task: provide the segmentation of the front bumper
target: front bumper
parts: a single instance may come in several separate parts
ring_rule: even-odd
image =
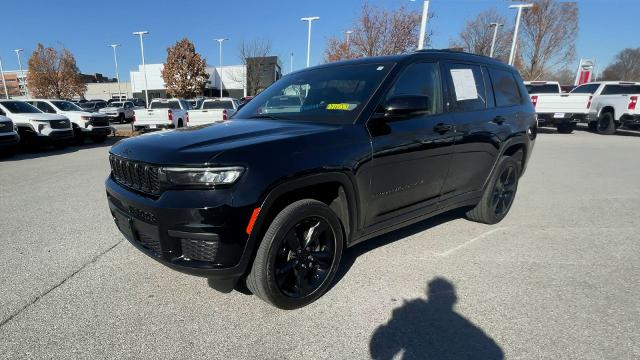
[[[4,134],[0,134],[0,148],[12,147],[17,145],[20,141],[20,136],[15,132],[11,132],[13,133]]]
[[[542,126],[548,126],[552,125],[555,126],[559,124],[570,123],[575,123],[582,122],[586,119],[586,114],[582,113],[538,113],[538,123]],[[562,115],[563,116],[555,117],[558,115]]]
[[[87,135],[109,135],[112,131],[110,126],[100,127],[96,127],[90,126],[87,128],[80,128],[83,133]]]
[[[38,135],[39,140],[47,142],[47,141],[51,142],[55,142],[67,140],[74,138],[74,133],[72,129],[64,130],[51,130],[50,128],[48,132],[40,133]]]
[[[232,289],[238,279],[245,273],[252,253],[249,243],[249,236],[244,232],[250,215],[250,209],[236,208],[232,206],[232,190],[192,190],[166,191],[156,199],[136,192],[121,185],[110,177],[106,181],[107,199],[112,216],[120,232],[138,249],[155,260],[173,269],[189,274],[214,279],[213,283],[221,284],[219,290],[226,291]]]

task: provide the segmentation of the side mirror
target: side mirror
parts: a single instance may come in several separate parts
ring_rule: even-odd
[[[401,96],[393,97],[386,102],[384,109],[385,117],[402,117],[415,116],[429,113],[431,111],[430,100],[429,96],[407,95],[403,95]]]

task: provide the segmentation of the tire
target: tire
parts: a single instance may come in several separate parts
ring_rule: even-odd
[[[183,123],[182,119],[179,119],[178,122],[177,128],[181,128],[183,127]]]
[[[561,134],[568,134],[572,133],[575,129],[576,128],[576,124],[574,123],[561,123],[557,125],[557,132]]]
[[[343,234],[341,222],[334,212],[325,204],[316,200],[304,199],[293,203],[284,208],[274,219],[267,230],[258,249],[252,268],[245,282],[251,292],[266,302],[281,309],[296,309],[309,304],[321,297],[329,289],[338,269],[343,248]],[[310,240],[310,246],[303,245],[306,240]],[[313,228],[312,237],[306,237]]]
[[[470,220],[477,222],[488,224],[495,224],[501,221],[508,213],[514,201],[521,171],[520,166],[514,158],[509,156],[503,156],[500,160],[478,204],[466,213],[466,217]]]
[[[614,134],[616,130],[615,123],[613,118],[613,114],[608,112],[601,114],[598,120],[596,130],[598,134],[605,135],[610,135]]]
[[[598,122],[596,121],[591,121],[589,122],[588,123],[588,129],[591,131],[597,131]]]
[[[99,144],[105,142],[107,138],[107,135],[92,135],[91,138],[92,142]]]

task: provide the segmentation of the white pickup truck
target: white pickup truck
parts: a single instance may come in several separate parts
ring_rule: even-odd
[[[99,113],[85,111],[78,106],[68,101],[53,99],[35,99],[35,100],[26,101],[40,110],[45,113],[62,115],[68,118],[72,123],[75,139],[77,143],[82,143],[86,137],[90,138],[93,142],[100,143],[104,142],[112,130],[108,120],[107,115]]]
[[[148,109],[135,110],[134,129],[140,131],[162,129],[171,129],[185,127],[189,121],[189,104],[186,100],[180,99],[155,99],[151,101]]]
[[[195,126],[209,124],[220,121],[229,119],[233,114],[235,114],[239,106],[239,100],[232,98],[221,98],[219,99],[205,99],[198,110],[191,110],[189,113],[189,126]]]
[[[9,117],[17,126],[19,134],[25,145],[51,144],[59,148],[65,148],[68,140],[74,136],[70,120],[65,116],[54,114],[46,114],[35,107],[23,101],[15,100],[0,100],[0,115]]]
[[[609,81],[587,83],[577,87],[570,93],[575,94],[589,95],[590,103],[588,115],[583,121],[587,123],[590,129],[604,135],[614,134],[617,127],[624,126],[630,127],[640,125],[640,106],[638,102],[640,95],[640,82]]]
[[[528,91],[539,121],[540,126],[552,126],[556,127],[559,133],[571,133],[575,128],[577,123],[585,119],[589,111],[589,102],[590,96],[587,94],[582,94],[562,93],[559,82],[547,81],[524,82]]]

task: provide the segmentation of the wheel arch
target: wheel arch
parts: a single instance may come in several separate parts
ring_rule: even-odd
[[[355,231],[359,212],[355,186],[348,175],[338,172],[331,172],[308,175],[281,182],[267,190],[260,203],[260,210],[254,224],[251,235],[254,239],[254,243],[258,244],[262,236],[273,219],[282,209],[292,202],[306,198],[318,200],[328,205],[336,214],[343,224],[345,246],[349,243]]]

